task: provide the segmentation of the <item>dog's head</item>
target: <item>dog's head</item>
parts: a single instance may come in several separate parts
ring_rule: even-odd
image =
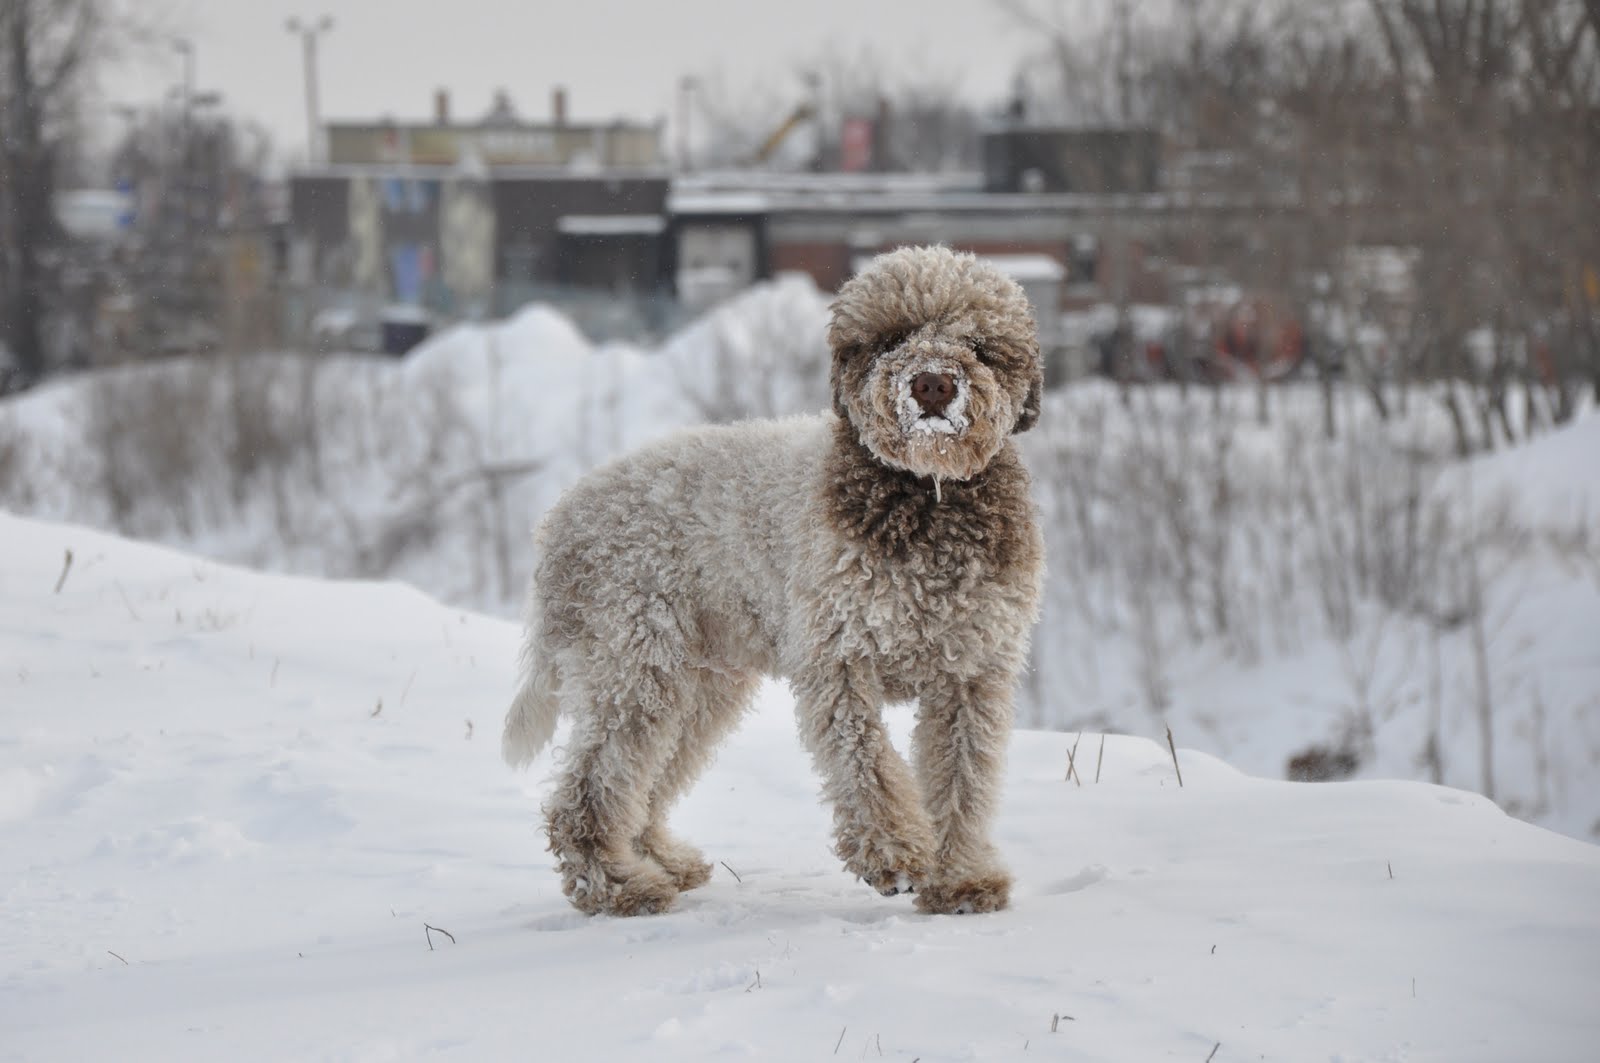
[[[1012,433],[1026,431],[1039,417],[1043,380],[1035,323],[1026,294],[1019,285],[974,255],[934,246],[903,248],[880,256],[843,286],[833,305],[828,337],[833,356],[831,374],[834,410],[854,426],[862,443],[882,463],[920,475],[964,480],[985,468]]]

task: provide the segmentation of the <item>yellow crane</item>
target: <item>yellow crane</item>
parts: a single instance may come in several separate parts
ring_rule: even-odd
[[[768,136],[749,159],[749,164],[760,164],[766,162],[789,135],[802,123],[811,120],[814,116],[814,108],[808,103],[802,103],[795,108]]]

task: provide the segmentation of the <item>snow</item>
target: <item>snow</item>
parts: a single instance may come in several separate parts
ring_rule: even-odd
[[[1065,269],[1055,258],[1044,254],[1002,254],[982,256],[985,261],[1013,279],[1024,285],[1037,283],[1060,282],[1065,276]],[[850,260],[853,273],[861,273],[873,260],[876,255],[856,255]]]
[[[1420,779],[1491,793],[1504,810],[1580,839],[1600,839],[1600,541],[1600,415],[1582,411],[1572,423],[1465,463],[1454,460],[1442,404],[1421,384],[1391,425],[1378,424],[1356,387],[1337,389],[1341,442],[1319,449],[1320,409],[1314,383],[1283,383],[1270,390],[1271,423],[1256,424],[1254,390],[1141,386],[1124,397],[1111,384],[1089,381],[1048,393],[1039,427],[1020,438],[1046,518],[1051,574],[1033,662],[1018,703],[1029,727],[1158,736],[1170,724],[1178,741],[1260,777],[1283,777],[1288,760],[1311,747],[1357,741],[1363,780]],[[291,574],[400,580],[456,607],[515,617],[536,555],[527,531],[583,471],[689,423],[826,408],[828,299],[802,277],[786,276],[730,299],[656,348],[592,343],[556,310],[532,305],[504,322],[447,328],[401,359],[265,355],[226,365],[188,359],[59,379],[0,405],[0,507],[17,514],[123,531],[211,558]],[[1288,498],[1327,497],[1326,514],[1350,512],[1347,480],[1365,484],[1364,507],[1388,500],[1412,450],[1437,456],[1422,470],[1427,506],[1468,515],[1482,536],[1492,771],[1481,769],[1480,679],[1468,626],[1431,627],[1419,612],[1384,608],[1358,589],[1350,632],[1330,633],[1317,565],[1354,523],[1307,528]],[[1142,528],[1164,532],[1172,512],[1190,512],[1199,541],[1216,532],[1232,629],[1223,637],[1171,603],[1178,565],[1144,566]],[[233,469],[229,442],[241,409],[255,425],[271,412],[290,427],[254,471]],[[1217,470],[1226,470],[1235,513],[1221,529],[1206,522]],[[1170,473],[1187,510],[1140,507]],[[1457,537],[1423,544],[1424,556],[1452,556]],[[1201,574],[1194,596],[1207,607],[1212,584]],[[14,792],[31,792],[36,780],[17,777]]]
[[[1040,254],[1011,254],[1007,255],[986,255],[984,259],[1007,275],[1020,282],[1048,281],[1059,282],[1065,278],[1066,272],[1058,260],[1051,256]]]
[[[617,215],[564,215],[557,220],[557,230],[562,234],[597,236],[652,236],[661,234],[666,226],[665,216],[658,214],[621,214]]]
[[[675,190],[669,194],[669,207],[673,216],[692,215],[752,215],[769,213],[773,208],[772,197],[763,194],[751,193],[684,192]]]
[[[1400,780],[1298,785],[1249,777],[1179,742],[1180,786],[1166,746],[1134,736],[1015,734],[997,838],[1018,879],[1013,909],[990,917],[926,917],[851,880],[828,853],[828,818],[795,735],[787,693],[773,685],[673,821],[719,865],[715,879],[663,917],[586,919],[565,905],[535,823],[550,755],[521,777],[499,764],[496,727],[513,684],[516,626],[446,606],[397,583],[336,583],[250,572],[74,526],[0,515],[0,701],[7,722],[0,747],[0,1060],[151,1059],[861,1059],[1063,1059],[1586,1060],[1592,1057],[1600,973],[1600,850],[1508,817],[1483,797]],[[890,714],[900,741],[910,720],[899,708]]]
[[[1579,420],[1570,430],[1539,435],[1521,447],[1481,456],[1449,473],[1454,491],[1463,494],[1470,489],[1477,497],[1493,501],[1512,493],[1520,509],[1544,521],[1579,521],[1600,516],[1600,469],[1596,468],[1600,450],[1600,416],[1592,415]]]
[[[114,189],[75,189],[56,193],[53,200],[57,220],[68,234],[75,239],[106,241],[113,239],[124,231],[136,206],[135,200],[130,194]]]
[[[433,320],[426,308],[413,304],[394,303],[384,306],[379,314],[379,320],[384,323],[405,324],[429,324]]]

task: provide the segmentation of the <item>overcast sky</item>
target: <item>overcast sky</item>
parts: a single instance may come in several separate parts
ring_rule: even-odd
[[[683,74],[719,75],[727,85],[748,86],[764,79],[778,92],[804,91],[794,69],[826,48],[857,56],[864,45],[887,61],[957,85],[976,104],[993,104],[1007,91],[1019,56],[1035,42],[991,0],[467,0],[157,0],[164,25],[194,41],[198,90],[221,92],[228,111],[262,122],[286,157],[302,157],[307,135],[301,44],[284,29],[287,18],[332,15],[336,24],[321,43],[321,100],[324,119],[423,118],[430,114],[435,87],[449,88],[455,117],[474,120],[487,110],[495,88],[506,88],[524,118],[547,117],[552,85],[566,86],[572,121],[673,118],[675,87]],[[126,61],[105,82],[117,103],[153,102],[182,78],[182,62],[178,52],[150,49],[142,60]]]

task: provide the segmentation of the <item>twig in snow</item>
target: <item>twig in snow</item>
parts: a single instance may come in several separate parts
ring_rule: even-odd
[[[470,719],[466,719],[465,724],[465,739],[470,740],[472,739],[474,732],[474,727],[473,723]]]
[[[1060,1018],[1059,1012],[1058,1014],[1053,1014],[1050,1027],[1050,1032],[1055,1033],[1058,1029]]]
[[[1095,783],[1098,784],[1100,780],[1103,758],[1105,742],[1105,735],[1102,731],[1100,738],[1099,751],[1097,759],[1095,779]]]
[[[416,675],[416,669],[413,669],[409,676],[400,696],[399,704],[402,708],[405,705],[406,699]]]
[[[449,938],[452,944],[457,941],[451,933],[441,928],[434,927],[425,923],[425,933],[430,951],[434,950],[431,938],[431,932],[438,932]]]
[[[1170,725],[1166,726],[1166,735],[1180,788],[1183,787],[1181,772],[1176,754],[1174,741]]]
[[[1386,865],[1388,870],[1388,878],[1393,881],[1394,875],[1392,867],[1392,862],[1386,861]]]
[[[755,970],[755,979],[753,983],[744,990],[748,993],[755,989],[759,989],[762,988],[761,977],[758,966]]]
[[[126,965],[128,965],[128,961],[123,957],[117,953],[111,950],[106,950],[108,954],[118,959]],[[1413,996],[1414,992],[1414,978],[1413,981]],[[69,552],[69,560],[70,558],[70,550]]]
[[[370,718],[376,718],[381,714],[383,707],[383,703],[381,697],[377,701],[376,705],[369,715]]]
[[[72,550],[69,548],[65,550],[64,563],[53,593],[58,594],[60,593],[67,578],[73,563],[74,556]]]
[[[281,658],[275,658],[269,681],[269,687],[275,687],[276,677],[278,673],[279,666],[281,663]]]
[[[718,862],[733,875],[738,883],[742,884],[742,877],[728,865],[723,860]]]
[[[1220,1048],[1220,1042],[1217,1042],[1206,1059],[1205,1063],[1211,1063],[1212,1058],[1216,1055],[1216,1053]]]
[[[119,581],[114,581],[114,586],[123,602],[132,619],[136,622],[141,622],[141,619],[136,611],[122,586]]]
[[[1081,788],[1081,780],[1076,773],[1075,764],[1075,754],[1079,741],[1081,741],[1081,730],[1075,739],[1073,746],[1068,752],[1068,768],[1067,777],[1072,780]]]
[[[847,1026],[842,1029],[832,1054],[837,1055],[840,1045],[841,1045],[847,1030]]]

